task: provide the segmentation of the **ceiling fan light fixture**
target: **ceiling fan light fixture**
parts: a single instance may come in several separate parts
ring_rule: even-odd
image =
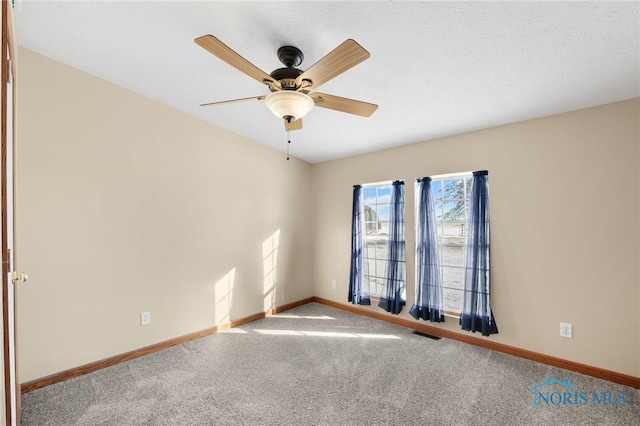
[[[292,120],[297,120],[302,118],[312,110],[315,104],[311,97],[303,93],[290,90],[281,90],[270,94],[266,97],[265,102],[270,111],[279,118],[286,119],[292,116]]]

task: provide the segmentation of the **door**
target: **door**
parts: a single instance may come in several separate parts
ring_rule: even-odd
[[[14,284],[19,281],[26,281],[26,275],[15,273],[14,225],[14,104],[15,85],[13,80],[15,72],[12,59],[14,54],[14,40],[12,28],[12,16],[8,1],[2,0],[2,7],[1,84],[1,103],[0,108],[1,134],[0,149],[1,153],[0,176],[0,196],[2,205],[1,218],[2,250],[2,311],[3,337],[4,415],[4,419],[7,425],[15,426],[20,424],[20,394],[16,363],[15,310],[15,295]]]

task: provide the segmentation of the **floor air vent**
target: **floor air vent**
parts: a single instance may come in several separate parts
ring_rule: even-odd
[[[435,336],[425,333],[415,330],[412,333],[420,336],[429,338],[435,340],[440,340],[441,338],[442,337]]]

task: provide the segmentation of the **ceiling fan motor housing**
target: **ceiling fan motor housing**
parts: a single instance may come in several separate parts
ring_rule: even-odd
[[[269,75],[280,83],[283,89],[288,90],[297,90],[296,79],[303,71],[296,68],[280,68],[273,71],[273,72]],[[275,91],[278,89],[270,86],[270,91]]]
[[[295,68],[297,66],[301,64],[304,58],[302,51],[294,46],[282,46],[277,50],[278,57],[285,67],[277,69],[270,73],[270,76],[279,82],[281,86],[284,90],[298,90],[299,88],[295,80],[304,72],[302,70]],[[270,85],[270,91],[274,92],[278,89]]]

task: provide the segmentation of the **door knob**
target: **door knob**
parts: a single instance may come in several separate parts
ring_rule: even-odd
[[[28,279],[28,275],[24,273],[18,273],[14,271],[12,275],[12,280],[14,283],[19,282],[26,282]]]

